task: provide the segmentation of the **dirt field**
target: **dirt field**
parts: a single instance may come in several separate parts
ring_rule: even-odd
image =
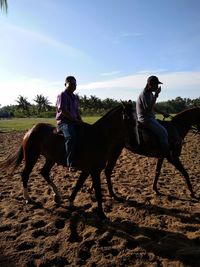
[[[163,196],[156,197],[152,189],[156,159],[135,155],[124,149],[113,172],[113,181],[115,192],[127,200],[122,203],[112,200],[109,196],[104,176],[102,172],[102,183],[104,199],[104,210],[110,221],[101,222],[96,215],[96,203],[88,190],[91,183],[90,177],[75,200],[76,209],[70,211],[67,207],[68,198],[79,173],[74,174],[70,177],[64,178],[67,173],[63,166],[54,166],[51,174],[61,193],[63,202],[61,206],[56,206],[53,200],[53,196],[46,183],[39,173],[43,159],[39,160],[32,173],[29,182],[29,192],[32,197],[39,205],[26,205],[23,200],[20,176],[21,166],[11,178],[4,172],[0,171],[0,267],[41,267],[86,266],[97,267],[151,266],[196,266],[200,266],[200,201],[192,200],[189,193],[182,175],[166,162],[164,164],[158,186]],[[200,136],[194,136],[190,133],[185,140],[182,152],[181,159],[189,174],[195,193],[200,197]],[[0,159],[5,158],[19,147],[23,133],[0,133]]]

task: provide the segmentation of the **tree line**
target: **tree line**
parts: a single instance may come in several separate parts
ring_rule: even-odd
[[[34,99],[35,104],[31,104],[26,97],[20,95],[16,101],[16,105],[9,105],[0,107],[0,117],[47,117],[45,118],[55,117],[56,109],[54,105],[52,105],[48,98],[42,95],[37,95]],[[80,107],[80,111],[82,116],[102,116],[111,109],[120,104],[120,101],[109,98],[103,100],[93,95],[89,97],[85,96],[79,96]],[[160,109],[169,113],[177,113],[183,110],[191,107],[200,106],[200,97],[196,99],[185,98],[177,97],[176,99],[160,102],[156,104]],[[128,100],[132,102],[135,108],[135,101]]]

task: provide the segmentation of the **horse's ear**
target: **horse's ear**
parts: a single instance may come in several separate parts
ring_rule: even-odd
[[[123,102],[120,98],[121,105],[122,103],[123,108],[125,108],[125,102]]]

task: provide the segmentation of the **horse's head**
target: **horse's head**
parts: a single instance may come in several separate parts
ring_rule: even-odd
[[[193,123],[192,129],[194,133],[200,134],[200,107],[196,107],[194,108],[193,108],[195,112],[194,116],[195,118],[194,125]]]
[[[189,108],[180,112],[173,117],[172,122],[173,123],[178,126],[179,131],[183,139],[190,129],[192,129],[199,133],[200,131],[200,107],[192,107],[194,108]]]
[[[132,103],[128,102],[122,102],[121,100],[122,106],[122,118],[125,128],[125,146],[134,148],[138,146],[139,142],[139,137],[137,129],[137,119],[135,110],[133,107]]]
[[[200,107],[198,107],[197,110],[197,115],[198,117],[196,125],[198,133],[200,133]]]
[[[200,124],[197,124],[194,130],[196,133],[200,134]]]

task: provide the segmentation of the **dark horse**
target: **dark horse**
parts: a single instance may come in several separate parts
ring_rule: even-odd
[[[181,172],[185,179],[189,190],[191,194],[191,197],[195,197],[190,181],[189,176],[186,170],[180,160],[179,157],[181,153],[183,141],[185,137],[191,128],[195,126],[198,133],[200,132],[200,107],[195,107],[183,111],[174,116],[171,121],[159,121],[167,129],[169,138],[170,149],[172,152],[173,157],[166,159],[177,169]],[[136,148],[130,146],[126,147],[133,152],[142,155],[149,157],[153,157],[157,158],[156,172],[153,185],[153,190],[158,194],[157,184],[164,158],[162,155],[162,151],[160,151],[159,146],[155,137],[151,132],[144,128],[143,129],[139,124],[138,129],[140,141],[140,145]],[[110,157],[105,169],[105,173],[108,185],[110,195],[116,199],[119,199],[115,194],[112,187],[111,178],[112,171],[119,156],[123,148],[119,143],[119,146],[115,146]]]
[[[134,116],[133,108],[130,103],[122,103],[122,104],[113,109],[95,123],[91,125],[85,123],[77,126],[77,148],[76,165],[78,169],[82,171],[78,180],[77,185],[69,200],[72,205],[77,192],[89,175],[91,175],[96,198],[98,203],[98,213],[101,218],[105,218],[102,206],[102,198],[100,178],[101,171],[105,168],[106,164],[110,157],[114,147],[119,145],[123,147],[126,145],[134,146],[133,142],[137,139],[135,128],[136,126],[136,120]],[[25,165],[21,174],[24,192],[24,197],[27,202],[31,202],[28,192],[27,187],[29,176],[40,155],[44,156],[46,160],[45,164],[41,170],[41,174],[53,190],[55,197],[55,201],[60,202],[60,195],[56,186],[50,178],[49,174],[51,169],[55,163],[66,166],[66,155],[63,136],[55,133],[55,127],[49,124],[43,123],[39,123],[30,129],[23,138],[21,146],[16,153],[8,157],[5,161],[0,163],[0,169],[6,169],[11,166],[13,171],[16,169],[24,158]]]

